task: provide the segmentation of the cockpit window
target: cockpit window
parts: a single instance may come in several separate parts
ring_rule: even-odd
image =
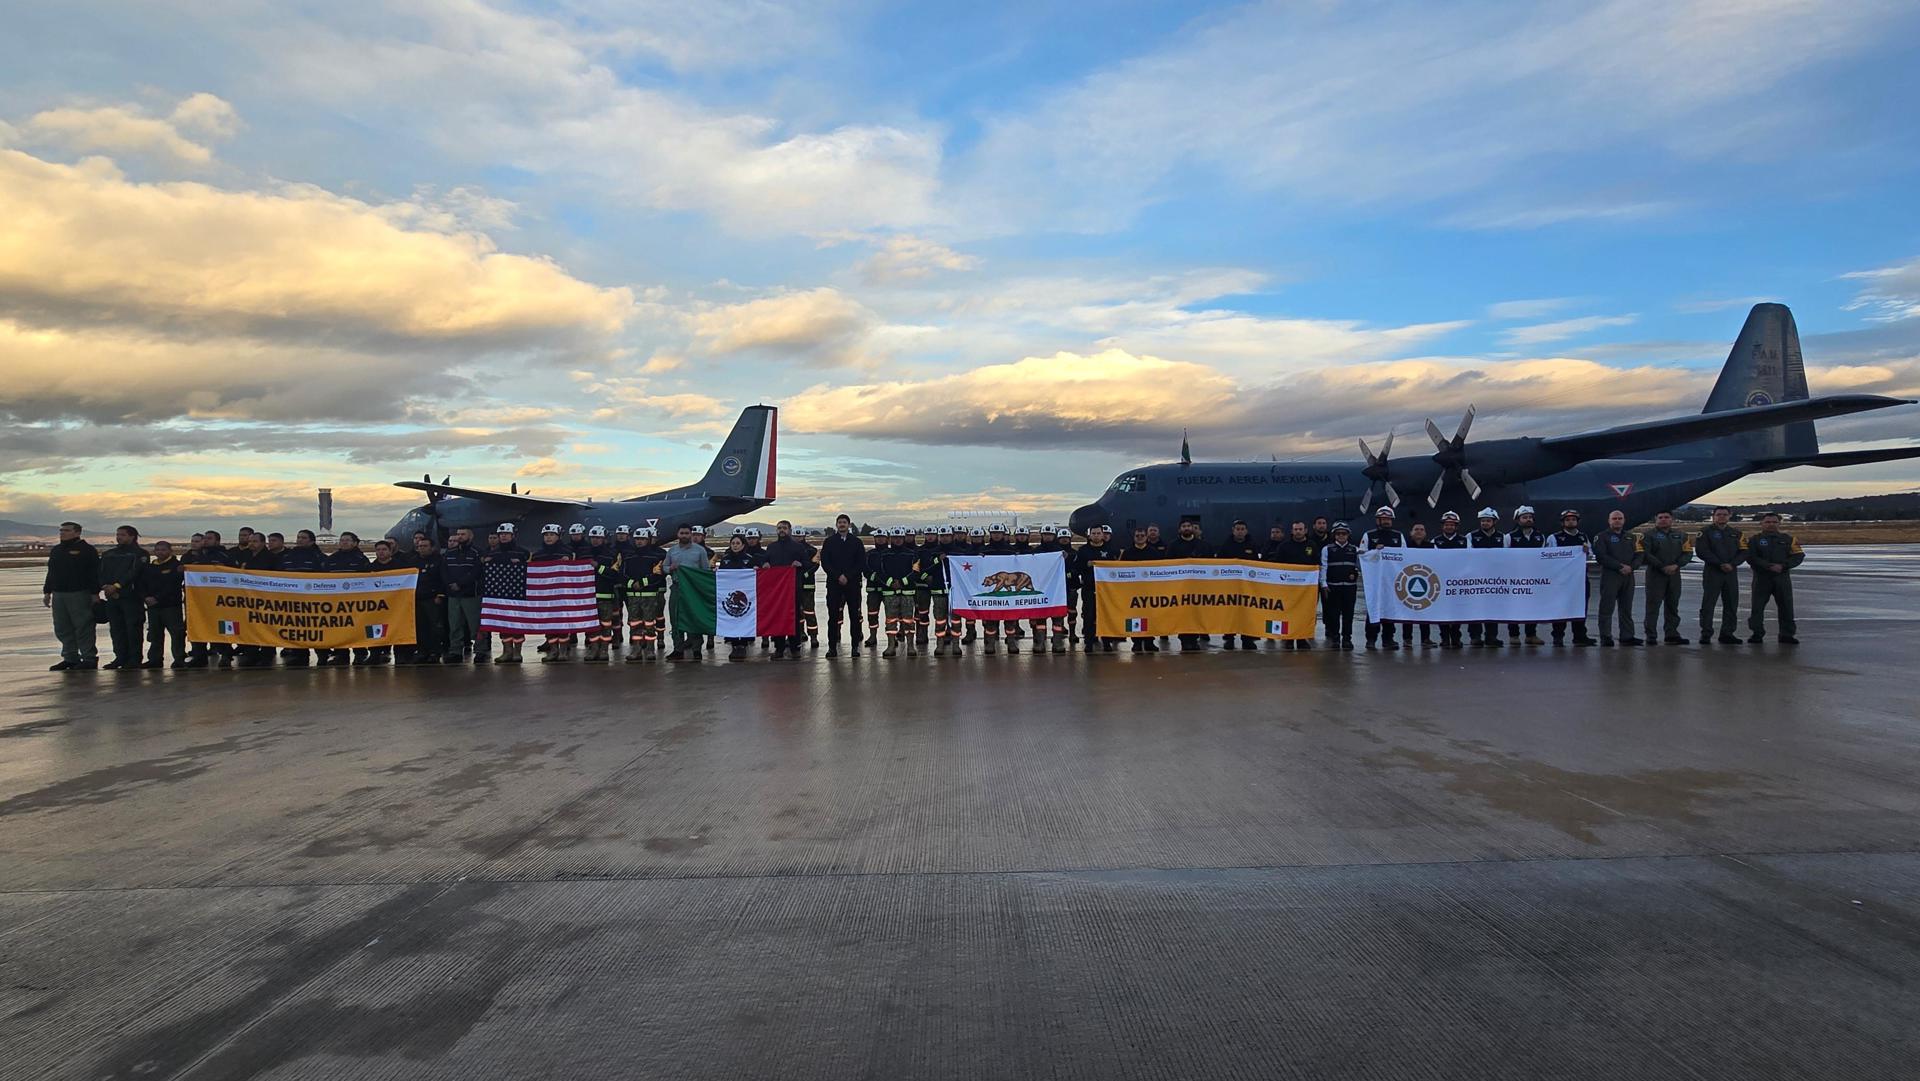
[[[1143,473],[1132,473],[1119,476],[1111,485],[1108,491],[1121,492],[1143,492],[1146,488],[1146,479]]]

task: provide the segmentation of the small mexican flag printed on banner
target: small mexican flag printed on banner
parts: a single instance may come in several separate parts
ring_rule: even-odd
[[[237,636],[239,632],[238,624],[233,621],[223,621],[218,622],[218,633],[224,636]]]
[[[1147,628],[1147,620],[1144,618],[1130,618],[1125,621],[1125,629],[1129,632],[1145,632]]]
[[[388,624],[371,624],[364,627],[367,638],[372,639],[383,639],[387,637],[388,633]]]
[[[1284,621],[1266,621],[1267,633],[1277,635],[1284,635],[1288,633],[1288,624]]]
[[[695,567],[681,567],[674,572],[670,597],[670,614],[674,628],[682,632],[736,638],[795,635],[798,631],[796,569],[790,566],[711,570]]]

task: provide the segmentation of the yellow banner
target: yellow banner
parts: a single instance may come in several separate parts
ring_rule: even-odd
[[[1314,638],[1318,593],[1318,568],[1222,558],[1094,563],[1098,636],[1105,637],[1151,636],[1193,634],[1237,635],[1285,639]]]
[[[185,574],[187,636],[190,641],[288,648],[327,649],[364,648],[415,644],[414,605],[417,570],[401,569],[380,573],[262,573],[218,567],[188,569]]]

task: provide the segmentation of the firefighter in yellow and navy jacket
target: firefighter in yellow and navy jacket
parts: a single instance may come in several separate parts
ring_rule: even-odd
[[[1649,646],[1659,640],[1671,645],[1686,645],[1689,641],[1680,634],[1681,570],[1693,560],[1693,543],[1684,530],[1675,527],[1671,512],[1663,511],[1656,515],[1654,526],[1642,534],[1640,539],[1647,570],[1645,609],[1643,631]],[[1656,637],[1657,621],[1663,608],[1665,613],[1660,637]]]
[[[1731,510],[1725,507],[1717,507],[1712,513],[1712,521],[1695,537],[1694,550],[1702,565],[1702,596],[1699,613],[1700,643],[1715,639],[1715,607],[1720,607],[1721,617],[1717,641],[1721,644],[1737,644],[1738,570],[1746,561],[1746,544],[1741,531],[1730,524]]]
[[[665,608],[669,571],[666,565],[667,550],[657,543],[655,526],[643,525],[632,529],[632,545],[622,558],[628,633],[627,664],[657,661],[665,630]]]
[[[894,658],[903,642],[908,657],[916,657],[918,653],[916,636],[915,599],[920,583],[920,554],[918,548],[908,543],[908,533],[904,527],[893,527],[888,534],[889,540],[885,549],[880,549],[880,582],[887,623],[887,646],[882,654],[883,658]]]
[[[608,542],[605,526],[595,525],[588,532],[588,545],[584,555],[593,564],[596,599],[597,627],[588,633],[584,660],[588,662],[610,662],[612,644],[623,606],[623,576],[620,551]]]
[[[1600,571],[1600,593],[1598,623],[1601,646],[1614,646],[1613,621],[1617,608],[1620,644],[1624,646],[1642,645],[1643,641],[1632,634],[1632,604],[1636,570],[1644,560],[1639,537],[1626,531],[1625,514],[1617,509],[1609,514],[1607,528],[1592,538],[1592,550]]]
[[[1780,643],[1797,644],[1790,573],[1804,561],[1804,552],[1792,535],[1780,531],[1781,515],[1770,512],[1762,517],[1762,530],[1751,538],[1746,549],[1747,561],[1753,569],[1752,594],[1748,643],[1755,644],[1763,642],[1765,634],[1764,610],[1770,600],[1776,603]]]

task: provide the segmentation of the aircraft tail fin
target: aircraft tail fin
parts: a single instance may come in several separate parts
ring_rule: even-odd
[[[662,495],[703,495],[708,497],[773,502],[776,492],[777,432],[777,407],[757,405],[744,409],[725,441],[721,443],[707,473],[695,484]]]
[[[1729,354],[1702,413],[1712,413],[1805,400],[1809,393],[1797,327],[1789,307],[1775,303],[1754,304]],[[1813,421],[1800,421],[1775,428],[1728,436],[1686,449],[1704,456],[1752,460],[1819,455],[1819,444]]]

